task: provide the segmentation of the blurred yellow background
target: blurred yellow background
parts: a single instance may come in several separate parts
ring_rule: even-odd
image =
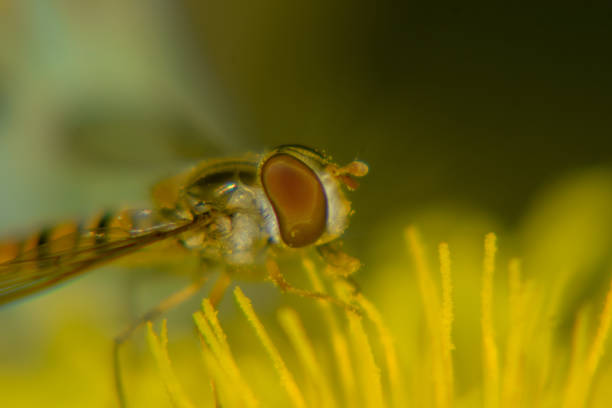
[[[447,241],[451,250],[455,303],[455,394],[461,406],[481,406],[480,299],[484,235],[494,230],[499,249],[494,291],[494,318],[501,349],[508,332],[508,259],[521,257],[525,279],[534,281],[543,303],[554,297],[553,288],[567,280],[551,320],[560,364],[569,365],[572,332],[579,310],[589,310],[588,337],[594,333],[612,273],[612,71],[610,10],[585,5],[575,9],[512,6],[472,9],[462,5],[440,7],[393,2],[313,1],[150,1],[0,0],[0,232],[4,235],[28,231],[56,218],[85,217],[102,208],[146,204],[150,186],[158,179],[208,157],[264,151],[279,144],[296,143],[322,149],[342,164],[359,157],[371,167],[359,190],[350,194],[356,211],[345,237],[347,251],[364,261],[357,278],[365,295],[378,306],[396,339],[399,358],[407,383],[416,379],[413,367],[423,346],[423,315],[414,268],[404,243],[404,228],[414,223],[420,230],[434,271],[437,243]],[[130,321],[187,281],[164,270],[103,268],[48,293],[0,309],[0,393],[9,406],[114,406],[110,352],[113,339]],[[180,344],[173,351],[196,402],[210,399],[206,377],[191,319],[201,297],[169,313],[170,338]],[[141,330],[127,347],[128,390],[133,406],[169,405]],[[274,328],[276,308],[287,303],[300,311],[314,343],[325,341],[325,329],[313,321],[312,302],[283,296],[269,283],[241,283],[266,325]],[[248,351],[248,339],[240,340],[243,323],[230,296],[220,306],[220,319],[249,367],[260,364]],[[598,405],[608,397],[612,371],[605,353],[589,404]],[[261,382],[277,388],[274,378],[262,376]]]

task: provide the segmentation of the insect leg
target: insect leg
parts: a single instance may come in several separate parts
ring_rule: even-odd
[[[120,408],[126,408],[126,404],[125,395],[121,373],[121,369],[119,352],[121,346],[132,334],[138,328],[148,321],[154,320],[162,314],[185,301],[198,292],[207,280],[207,275],[199,279],[188,286],[173,294],[165,299],[155,307],[147,312],[134,322],[125,330],[119,335],[115,339],[113,347],[113,363],[115,383]]]
[[[275,260],[269,257],[266,262],[266,266],[269,276],[272,281],[282,292],[294,294],[303,297],[307,297],[327,301],[354,313],[361,314],[361,312],[357,307],[352,305],[337,298],[324,293],[312,291],[294,287],[287,281],[281,272]]]
[[[230,284],[231,283],[231,279],[227,271],[223,270],[214,285],[209,294],[209,299],[213,307],[216,307],[218,305]]]
[[[353,279],[352,275],[361,267],[361,263],[358,259],[347,254],[342,248],[342,241],[334,241],[317,247],[317,251],[327,265],[326,273],[336,279],[341,279],[351,287],[354,294],[360,293],[360,289],[358,283]]]
[[[348,277],[360,269],[361,263],[358,259],[347,254],[342,247],[344,242],[337,240],[326,244],[318,246],[316,248],[318,252],[327,264],[335,269],[336,274],[341,276]]]

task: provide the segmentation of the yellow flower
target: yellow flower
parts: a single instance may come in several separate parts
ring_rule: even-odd
[[[251,301],[238,286],[234,291],[235,298],[245,317],[244,330],[250,325],[252,333],[244,333],[259,340],[260,345],[253,344],[249,352],[259,368],[257,375],[275,376],[277,382],[254,380],[248,367],[241,367],[241,355],[235,355],[215,311],[206,299],[201,311],[194,314],[211,391],[208,400],[194,402],[181,388],[168,358],[166,326],[164,322],[160,339],[149,324],[149,340],[171,400],[176,407],[209,406],[237,407],[278,406],[309,407],[375,407],[434,406],[439,408],[458,406],[510,407],[525,406],[606,406],[605,392],[593,392],[602,370],[601,364],[612,316],[612,287],[595,314],[584,311],[578,314],[570,347],[559,339],[551,319],[557,312],[557,304],[549,299],[550,291],[524,279],[519,259],[511,259],[506,270],[496,271],[496,236],[488,233],[484,240],[480,296],[476,293],[463,294],[479,300],[481,329],[469,333],[471,345],[464,350],[454,345],[453,330],[465,331],[454,318],[455,303],[451,272],[452,253],[446,243],[439,244],[440,274],[433,274],[428,264],[428,258],[415,227],[406,229],[406,238],[415,266],[408,271],[417,282],[425,330],[414,330],[411,334],[420,338],[418,350],[403,350],[406,343],[396,340],[384,321],[384,315],[361,293],[352,295],[341,286],[335,289],[336,295],[359,306],[363,311],[363,316],[319,300],[318,314],[305,313],[305,318],[318,323],[314,335],[309,335],[298,313],[286,307],[278,312],[278,321],[284,332],[271,335],[255,312]],[[304,264],[314,290],[324,289],[311,261]],[[504,298],[497,298],[495,274],[506,273]],[[468,386],[462,376],[468,371],[481,371],[479,379]],[[471,363],[454,364],[458,352],[467,355]],[[594,330],[587,330],[586,321],[598,315]],[[396,349],[412,358],[400,361]],[[507,320],[496,321],[500,312],[507,313]],[[610,367],[606,362],[605,377],[609,377]],[[400,300],[394,313],[402,313]]]

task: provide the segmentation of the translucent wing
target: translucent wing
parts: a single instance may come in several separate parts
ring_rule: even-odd
[[[203,214],[191,220],[160,221],[153,218],[152,212],[146,211],[146,222],[134,216],[135,212],[128,214],[104,215],[95,223],[95,228],[81,229],[75,227],[62,231],[61,225],[42,232],[28,241],[3,244],[4,248],[0,247],[0,305],[47,288],[102,264],[133,253],[146,246],[181,234],[205,223],[210,219],[210,214]],[[15,255],[4,261],[7,257],[11,244]]]

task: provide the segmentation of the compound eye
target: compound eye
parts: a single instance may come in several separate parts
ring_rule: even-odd
[[[261,174],[263,187],[267,196],[271,202],[277,218],[282,239],[289,247],[302,247],[316,242],[325,230],[327,215],[327,203],[325,194],[319,178],[307,165],[287,154],[280,154],[270,157],[263,166]]]

